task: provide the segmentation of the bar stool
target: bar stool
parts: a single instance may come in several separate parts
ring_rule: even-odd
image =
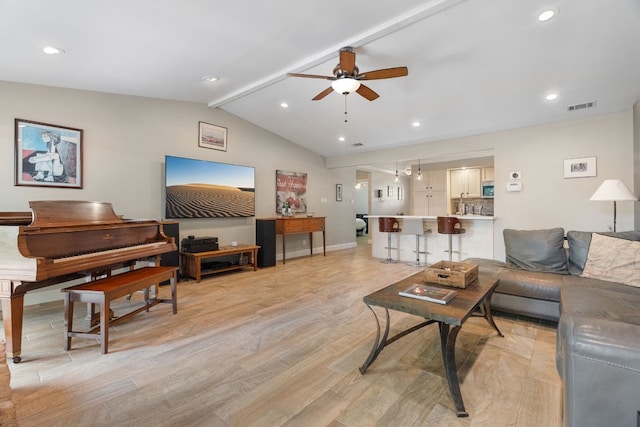
[[[414,252],[416,253],[416,261],[408,264],[417,267],[426,266],[426,254],[428,254],[426,244],[426,238],[425,233],[432,233],[430,229],[424,230],[423,219],[405,218],[403,221],[403,233],[415,235],[416,239],[416,248]],[[425,250],[420,252],[420,237],[423,236],[425,240]],[[420,258],[420,254],[425,254],[425,262],[421,264]]]
[[[448,251],[444,251],[449,253],[449,261],[452,261],[452,234],[462,234],[466,232],[466,230],[462,228],[459,219],[456,217],[437,217],[438,233],[441,234],[448,234]]]
[[[387,259],[382,261],[384,263],[396,263],[397,261],[392,260],[391,255],[391,250],[396,248],[391,248],[391,234],[399,232],[401,231],[398,220],[390,217],[379,217],[379,232],[386,232],[388,236],[387,235],[388,245],[387,243],[388,254]]]

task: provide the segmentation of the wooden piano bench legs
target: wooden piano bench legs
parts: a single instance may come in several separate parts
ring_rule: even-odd
[[[142,311],[149,311],[149,308],[161,302],[166,303],[171,303],[173,308],[173,314],[177,314],[176,274],[177,267],[145,267],[136,270],[128,271],[124,273],[63,289],[64,297],[65,351],[71,350],[71,337],[94,338],[99,338],[101,345],[102,354],[106,354],[108,350],[108,337],[109,327]],[[99,304],[100,312],[100,323],[85,332],[73,331],[73,311],[75,302]],[[109,316],[111,301],[132,294],[138,291],[144,291],[144,305],[113,320]],[[171,299],[159,299],[157,293],[154,298],[149,298],[149,289],[167,280],[170,280]]]

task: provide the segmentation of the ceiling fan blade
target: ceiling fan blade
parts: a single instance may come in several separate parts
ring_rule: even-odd
[[[390,68],[371,71],[365,72],[356,76],[356,80],[370,80],[391,78],[407,76],[408,74],[408,67],[393,67],[395,68]]]
[[[288,76],[293,77],[313,78],[320,79],[331,80],[335,80],[335,77],[331,76],[316,75],[308,74],[292,73],[288,73]]]
[[[359,94],[370,101],[372,101],[378,98],[379,96],[377,93],[362,83],[359,88],[355,91]]]
[[[328,88],[321,92],[312,99],[314,101],[323,99],[325,97],[332,92],[333,92],[333,88],[332,87],[328,87]]]
[[[349,75],[352,75],[355,67],[355,55],[354,51],[342,49],[340,52],[340,64],[339,66],[342,71]]]

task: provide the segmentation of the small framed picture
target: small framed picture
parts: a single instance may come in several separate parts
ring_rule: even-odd
[[[223,151],[227,151],[227,128],[218,126],[203,122],[199,122],[199,139],[198,143],[199,147],[213,149]]]
[[[342,192],[343,188],[342,184],[336,184],[336,201],[341,202],[343,198],[342,197]]]
[[[398,187],[397,190],[397,196],[398,200],[402,200],[403,196],[403,189],[402,187]]]
[[[21,119],[15,119],[15,160],[16,164],[15,177],[15,186],[59,187],[83,189],[83,149],[82,144],[83,130]]]
[[[564,160],[564,178],[597,177],[596,161],[596,157],[587,157],[585,158],[578,158],[568,159]]]
[[[393,188],[394,187],[389,185],[387,188],[387,197],[393,197],[393,192],[394,194]]]

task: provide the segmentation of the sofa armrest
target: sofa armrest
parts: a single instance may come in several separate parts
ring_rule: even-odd
[[[640,325],[589,316],[584,314],[562,313],[558,326],[557,359],[558,369],[563,381],[565,426],[579,427],[600,426],[637,426],[637,419],[640,408],[640,356]]]

